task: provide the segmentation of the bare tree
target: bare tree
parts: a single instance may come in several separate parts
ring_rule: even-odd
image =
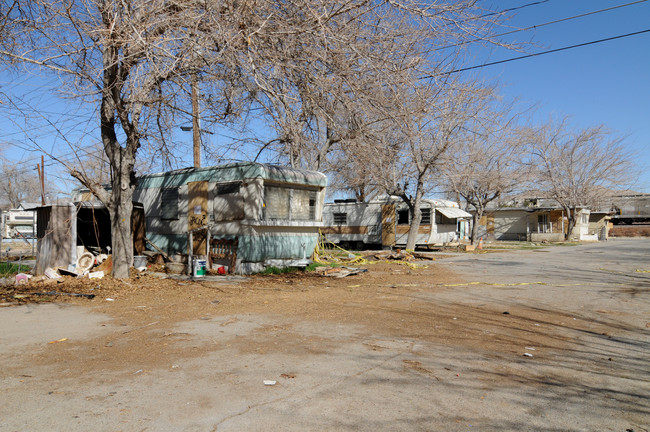
[[[167,2],[163,1],[127,2],[104,0],[70,0],[56,3],[33,1],[20,6],[24,23],[21,35],[13,35],[21,41],[11,50],[3,50],[3,56],[51,70],[62,78],[64,90],[84,101],[99,105],[98,122],[103,149],[111,165],[111,187],[107,191],[98,179],[79,169],[70,172],[108,207],[111,218],[111,229],[114,258],[113,276],[127,278],[133,255],[133,244],[130,226],[133,192],[136,185],[135,168],[136,154],[142,143],[155,134],[159,120],[185,95],[181,90],[185,78],[195,63],[196,40],[190,34],[203,24],[205,10],[196,2]],[[213,51],[219,47],[213,39]]]
[[[39,178],[36,172],[36,163],[32,166],[20,165],[16,165],[14,161],[9,161],[5,159],[0,159],[0,202],[8,202],[13,208],[17,208],[22,202],[32,202],[30,203],[40,202],[41,191]]]
[[[578,212],[580,208],[597,206],[618,190],[626,188],[634,181],[636,171],[633,155],[627,150],[623,139],[614,135],[603,126],[590,127],[576,130],[571,127],[569,119],[565,117],[559,121],[551,121],[533,131],[530,139],[531,153],[531,163],[535,171],[535,181],[541,193],[554,200],[564,209],[568,220],[567,239],[572,238]]]
[[[521,128],[513,124],[519,115],[511,115],[511,106],[486,109],[480,113],[480,118],[476,118],[468,125],[468,129],[462,134],[443,167],[442,172],[447,190],[462,198],[474,211],[471,238],[472,245],[476,240],[479,221],[490,203],[509,194],[526,187],[529,176],[530,167],[525,162],[527,158],[525,143],[525,135]]]
[[[296,13],[290,20],[289,31],[278,26],[279,21],[267,20],[252,39],[251,48],[257,55],[250,57],[256,90],[256,101],[262,108],[265,116],[276,131],[276,137],[264,144],[264,149],[278,152],[290,165],[329,172],[340,172],[341,150],[348,157],[358,150],[365,151],[366,146],[358,144],[363,140],[377,142],[376,132],[403,119],[402,106],[417,93],[412,89],[422,86],[422,77],[435,75],[450,69],[463,47],[462,42],[475,39],[480,34],[481,40],[494,42],[490,32],[503,16],[499,14],[487,14],[474,1],[448,1],[424,3],[413,1],[368,2],[361,0],[348,2],[289,2]]]
[[[404,110],[399,123],[395,125],[395,134],[380,152],[376,152],[373,156],[379,156],[379,165],[374,174],[378,182],[386,193],[398,196],[407,204],[411,217],[409,232],[407,239],[407,249],[414,249],[421,218],[420,205],[423,197],[436,184],[441,184],[440,169],[447,159],[449,153],[470,121],[478,116],[490,92],[475,84],[471,85],[454,82],[442,87],[431,87],[421,90],[419,97],[412,99],[412,105],[405,105]]]
[[[313,0],[284,1],[256,0],[209,2],[202,0],[131,0],[66,0],[59,2],[35,0],[20,2],[11,27],[14,44],[0,48],[0,57],[51,71],[62,81],[61,91],[94,108],[99,136],[111,168],[110,189],[105,189],[97,179],[78,168],[70,172],[108,207],[112,223],[113,276],[128,277],[133,252],[130,225],[133,192],[136,186],[136,155],[143,146],[173,151],[167,132],[191,113],[189,98],[192,82],[196,79],[204,99],[204,122],[248,121],[252,111],[261,107],[263,124],[279,127],[276,141],[285,145],[285,154],[292,164],[320,168],[333,145],[355,137],[360,125],[368,122],[358,114],[377,100],[372,94],[395,96],[396,90],[455,58],[454,50],[429,61],[436,47],[474,38],[488,39],[498,14],[484,14],[473,0],[421,3],[414,0],[373,2],[366,0],[339,1]],[[377,108],[388,109],[389,105],[378,103]],[[374,115],[370,122],[382,119]]]

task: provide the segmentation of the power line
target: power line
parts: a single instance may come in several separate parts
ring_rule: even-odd
[[[422,77],[419,79],[430,79],[439,76],[449,75],[455,73],[467,71],[481,68],[528,58],[566,50],[600,43],[650,32],[650,29],[649,29],[639,31],[622,35],[615,36],[598,40],[583,43],[559,48],[512,58],[493,62],[486,63],[469,67],[457,69],[432,75]]]
[[[520,32],[532,30],[546,26],[563,22],[596,14],[634,5],[648,1],[649,0],[639,0],[628,3],[614,6],[594,11],[584,13],[543,23],[498,34],[493,37],[496,38]],[[470,40],[437,48],[436,51],[442,50],[454,47],[461,46],[476,42],[482,41],[484,39],[477,38]],[[528,4],[521,7],[529,6]],[[505,11],[511,11],[509,9]]]
[[[478,19],[483,18],[491,16],[504,14],[504,13],[522,9],[531,6],[533,6],[545,3],[549,1],[550,0],[539,0],[541,1],[537,1],[530,3],[510,8],[499,11],[493,12],[477,17]]]

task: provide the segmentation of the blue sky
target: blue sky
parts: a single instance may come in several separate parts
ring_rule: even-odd
[[[506,96],[520,99],[525,104],[537,104],[537,120],[545,121],[550,116],[571,116],[574,126],[581,128],[603,124],[618,134],[625,136],[627,145],[638,155],[638,162],[646,168],[634,186],[634,190],[650,192],[650,71],[650,32],[639,35],[476,69],[475,74],[488,80],[498,80]],[[639,3],[592,15],[505,36],[506,40],[516,42],[534,42],[538,46],[528,46],[525,52],[516,52],[500,49],[471,50],[477,57],[466,60],[466,67],[559,48],[650,29],[650,0]],[[495,11],[530,5],[517,10],[507,29],[524,28],[632,2],[633,0],[608,1],[602,0],[485,0],[481,3]],[[53,80],[45,82],[35,78],[25,71],[17,76],[0,78],[0,90],[17,94],[34,105],[45,108],[49,112],[63,112],[76,115],[79,105],[66,103],[51,96],[43,96],[40,86],[52,87],[58,84]],[[19,117],[11,119],[0,112],[0,141],[4,154],[26,169],[33,170],[40,159],[40,154],[10,143],[26,142],[19,126],[24,125]],[[46,129],[29,131],[36,141],[57,153],[70,154],[70,149],[64,141],[55,137]],[[75,141],[88,134],[97,136],[92,125],[84,124],[87,113],[81,113],[80,121],[71,136]],[[229,140],[225,136],[214,135],[205,138],[216,143]],[[189,151],[192,135],[179,133],[177,139],[187,141]],[[51,174],[56,165],[45,162]],[[187,165],[191,165],[191,156],[188,150]],[[64,174],[60,174],[60,180],[68,177]]]
[[[503,85],[502,94],[520,98],[522,102],[538,104],[538,119],[545,120],[550,115],[560,116],[569,115],[576,127],[582,128],[603,124],[618,134],[626,137],[626,143],[638,156],[638,162],[645,167],[633,189],[650,193],[650,79],[650,32],[638,35],[481,68],[475,72],[486,78],[497,79]],[[527,48],[528,53],[541,52],[650,29],[650,0],[640,3],[511,35],[503,37],[511,41],[524,42],[532,41],[540,46]],[[593,0],[549,0],[517,10],[509,25],[516,28],[524,28],[629,3],[634,0],[611,1]],[[477,58],[475,65],[502,60],[527,54],[495,49],[488,58]],[[483,2],[501,10],[537,2],[533,0]]]

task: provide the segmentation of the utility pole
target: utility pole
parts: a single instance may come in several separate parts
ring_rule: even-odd
[[[201,168],[201,156],[200,152],[201,148],[201,141],[199,115],[198,89],[197,78],[195,72],[192,75],[191,91],[192,103],[192,113],[193,121],[192,125],[193,133],[193,150],[194,168]]]
[[[45,195],[44,190],[44,157],[45,156],[41,155],[41,165],[37,164],[37,169],[39,177],[41,189],[41,198],[42,202],[41,203],[42,205],[46,205]]]

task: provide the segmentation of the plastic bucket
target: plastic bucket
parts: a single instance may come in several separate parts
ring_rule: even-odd
[[[195,259],[193,261],[193,276],[197,277],[201,277],[206,275],[207,269],[207,260]]]
[[[134,256],[133,259],[133,267],[138,268],[142,267],[146,267],[147,263],[147,257],[145,256]]]

